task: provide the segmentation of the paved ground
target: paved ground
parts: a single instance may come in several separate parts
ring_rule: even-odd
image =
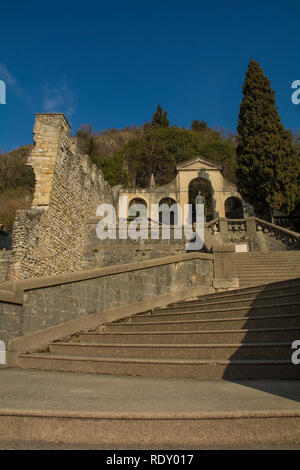
[[[2,369],[0,373],[0,410],[23,410],[55,412],[130,413],[170,413],[233,412],[300,411],[300,381],[245,381],[241,382],[219,381],[205,381],[186,379],[165,379],[118,376],[34,370]],[[89,449],[116,450],[145,449],[145,447],[117,445],[85,445],[32,442],[4,442],[0,440],[0,449]],[[242,442],[232,447],[213,446],[215,450],[230,449],[299,449],[299,444],[292,443],[251,444]],[[160,449],[156,444],[152,449]],[[203,450],[212,448],[203,446]],[[146,447],[151,451],[151,446]],[[187,447],[191,450],[196,448]]]
[[[227,412],[242,411],[291,410],[300,410],[300,381],[245,381],[241,382],[219,381],[205,381],[186,379],[164,379],[137,377],[115,376],[92,374],[46,371],[11,369],[1,369],[0,374],[0,409],[11,409],[100,412],[210,412],[223,411]]]

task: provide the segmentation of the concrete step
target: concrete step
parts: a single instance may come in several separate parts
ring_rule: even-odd
[[[153,377],[162,377],[167,378],[174,377],[204,379],[220,379],[224,377],[228,379],[279,379],[294,379],[299,378],[299,369],[292,364],[290,360],[232,360],[164,359],[130,359],[72,356],[63,356],[43,353],[45,354],[23,354],[19,356],[19,360],[20,366],[32,369],[54,370],[65,371],[119,375],[129,375]]]
[[[80,333],[78,336],[80,342],[94,342],[117,344],[115,343],[140,344],[140,343],[147,344],[156,343],[163,344],[181,344],[185,343],[192,344],[240,343],[281,342],[288,342],[292,343],[295,340],[300,338],[300,327],[286,327],[284,328],[231,329],[225,330],[188,331],[165,332],[126,332],[122,333],[92,332]]]
[[[76,342],[55,342],[50,345],[50,353],[65,356],[80,356],[85,357],[90,356],[99,357],[108,357],[152,359],[186,359],[190,358],[195,359],[228,359],[232,358],[239,359],[291,359],[291,343],[259,343],[245,344],[241,343],[237,344],[133,344],[82,343]]]
[[[248,307],[242,307],[227,309],[209,310],[193,309],[185,309],[181,311],[163,311],[160,313],[156,313],[140,314],[129,319],[130,324],[138,324],[146,322],[176,321],[185,320],[189,321],[196,320],[210,320],[214,319],[218,320],[229,320],[233,317],[245,318],[249,318],[253,319],[271,315],[276,317],[282,315],[292,315],[296,314],[300,315],[299,310],[299,305],[292,304],[282,307],[283,306],[257,307],[250,308]]]
[[[150,317],[148,321],[140,322],[115,322],[106,326],[105,331],[110,333],[121,332],[163,332],[212,330],[221,330],[251,328],[266,328],[295,327],[300,326],[300,313],[287,315],[282,314],[274,315],[262,315],[254,317],[243,317],[220,318],[202,319],[198,320],[196,319],[188,320],[184,318],[176,320],[172,320],[156,322],[152,322]]]

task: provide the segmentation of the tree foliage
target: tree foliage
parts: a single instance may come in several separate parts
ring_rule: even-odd
[[[163,127],[169,127],[170,124],[168,119],[167,117],[167,113],[166,109],[164,112],[160,104],[157,107],[156,112],[153,114],[151,124],[150,122],[150,127],[154,129],[160,128]]]
[[[299,157],[292,143],[291,133],[285,129],[280,120],[275,103],[275,95],[270,86],[270,82],[265,76],[258,62],[251,59],[246,74],[243,90],[243,98],[240,107],[238,127],[237,166],[237,178],[239,190],[245,200],[254,205],[257,212],[264,215],[267,213],[271,214],[274,209],[289,213],[294,209],[298,196]]]
[[[202,132],[208,129],[208,126],[207,122],[203,121],[193,120],[191,126],[191,130],[198,132]]]
[[[20,209],[30,208],[35,183],[34,170],[26,165],[27,157],[31,146],[24,146],[7,153],[0,154],[0,225],[4,225],[5,229],[11,230],[14,222],[16,211]]]
[[[217,132],[210,129],[204,134],[188,130],[180,129],[176,127],[149,129],[141,138],[131,140],[125,145],[120,154],[128,169],[129,182],[132,186],[147,187],[150,181],[151,175],[153,172],[157,184],[162,185],[168,183],[175,177],[177,164],[194,157],[200,155],[221,163],[224,167],[224,176],[230,179],[234,178],[235,172],[235,147],[231,142],[225,139]]]

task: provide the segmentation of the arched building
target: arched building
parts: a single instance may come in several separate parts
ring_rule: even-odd
[[[150,218],[150,210],[151,204],[160,204],[172,201],[180,204],[183,213],[184,204],[193,203],[191,199],[191,184],[196,187],[195,183],[199,183],[199,188],[201,191],[201,181],[205,183],[205,191],[210,193],[206,201],[207,203],[205,209],[206,219],[209,220],[219,217],[224,217],[232,215],[237,217],[228,217],[231,218],[241,218],[245,215],[245,206],[241,196],[238,192],[236,186],[225,179],[221,173],[222,167],[220,164],[199,156],[182,163],[176,166],[177,173],[176,177],[169,183],[165,185],[156,187],[152,179],[152,185],[148,188],[120,189],[119,196],[127,196],[127,215],[130,206],[137,200],[147,208],[148,217]]]

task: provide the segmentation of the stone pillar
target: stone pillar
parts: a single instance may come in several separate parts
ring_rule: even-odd
[[[33,168],[36,180],[34,197],[32,204],[32,208],[47,208],[49,204],[55,166],[59,149],[59,145],[63,134],[69,137],[70,131],[70,126],[63,114],[36,114],[35,122],[33,131],[34,137],[34,146],[28,158],[27,164]]]
[[[255,237],[256,235],[256,221],[255,217],[249,217],[247,218],[246,219],[246,228],[247,236],[250,237]]]
[[[228,234],[228,220],[225,218],[221,218],[223,217],[219,218],[219,231],[221,235],[224,234]]]
[[[214,277],[213,286],[218,290],[230,290],[239,288],[239,280],[236,276],[235,261],[235,244],[226,243],[228,244],[216,245],[213,246],[214,260]]]

